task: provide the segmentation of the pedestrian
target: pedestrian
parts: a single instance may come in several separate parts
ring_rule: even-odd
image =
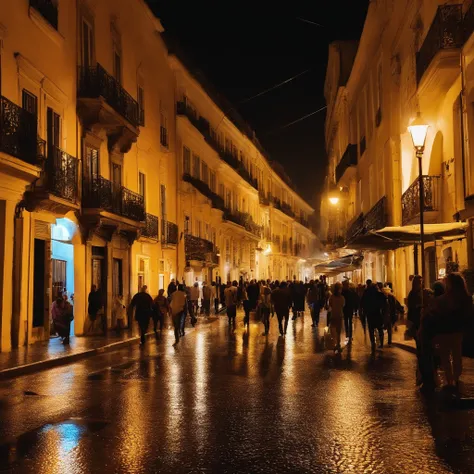
[[[68,308],[66,307],[66,303],[62,296],[58,296],[52,305],[51,310],[51,315],[54,327],[54,331],[58,334],[63,344],[65,345],[69,344],[70,321],[68,312]]]
[[[140,292],[136,293],[132,299],[131,303],[129,308],[131,313],[135,309],[135,319],[139,325],[141,346],[143,346],[145,342],[146,333],[149,325],[150,318],[153,312],[153,300],[151,296],[147,292],[148,289],[146,285],[142,286],[142,287]]]
[[[211,286],[211,302],[213,303],[214,307],[214,312],[216,315],[218,314],[219,306],[218,292],[218,288],[215,281],[212,281]]]
[[[250,312],[255,311],[256,308],[258,303],[260,294],[260,290],[256,280],[252,279],[249,284],[247,288],[247,295],[249,303],[250,308]]]
[[[279,327],[280,335],[282,336],[286,335],[289,319],[289,312],[292,305],[292,301],[289,289],[286,281],[282,281],[279,286],[271,293],[271,300],[275,310],[277,316]],[[283,324],[283,319],[285,320],[284,325]]]
[[[314,282],[312,279],[309,284],[307,295],[306,297],[310,311],[312,322],[312,327],[317,327],[319,323],[319,319],[320,309],[319,304],[318,289],[317,287],[318,281]]]
[[[88,313],[91,323],[90,327],[90,331],[93,332],[96,319],[99,312],[102,308],[102,299],[101,294],[96,285],[92,283],[91,290],[88,296]]]
[[[187,307],[188,303],[184,285],[183,284],[179,284],[176,291],[171,295],[170,310],[174,329],[175,341],[173,345],[174,346],[179,343],[180,336],[184,336],[185,315],[187,311]]]
[[[363,297],[366,287],[365,285],[359,284],[357,288],[358,304],[358,315],[361,322],[363,329],[365,335],[366,333],[367,326],[366,322],[366,318],[363,310],[362,303]]]
[[[118,336],[120,335],[125,326],[125,322],[126,308],[124,302],[122,293],[115,296],[114,305],[114,310],[116,321],[116,325],[115,330]]]
[[[228,319],[229,325],[229,330],[233,329],[235,330],[236,313],[237,309],[238,297],[238,286],[237,281],[234,280],[231,284],[230,280],[227,284],[227,287],[224,292],[225,301]]]
[[[348,343],[351,343],[353,338],[353,316],[356,309],[356,295],[354,290],[350,286],[349,280],[345,280],[342,284],[342,296],[344,296],[345,302],[343,311],[344,317],[344,323],[346,338],[348,339]]]
[[[384,293],[387,299],[387,305],[385,314],[384,325],[385,330],[386,329],[388,338],[387,342],[389,347],[391,346],[392,342],[392,334],[394,326],[398,319],[398,315],[404,313],[404,309],[403,307],[396,298],[393,293],[391,287],[388,285],[384,287]]]
[[[259,310],[261,317],[265,330],[265,336],[269,335],[270,323],[271,298],[271,292],[270,288],[266,285],[264,281],[262,281],[262,288],[260,294]]]
[[[244,310],[244,327],[248,327],[249,326],[250,318],[251,305],[248,297],[248,293],[247,290],[248,284],[244,284],[242,288],[241,294],[243,310]]]
[[[193,313],[191,314],[196,316],[200,313],[198,313],[199,307],[199,292],[200,294],[199,287],[199,283],[196,281],[192,287],[190,289],[189,295],[192,306]]]
[[[384,313],[386,309],[386,298],[379,290],[378,286],[373,284],[369,278],[366,283],[367,287],[362,297],[361,304],[364,314],[367,319],[367,321],[372,352],[375,352],[376,347],[375,332],[377,330],[379,337],[379,348],[383,348],[384,336],[383,331]]]
[[[330,297],[328,303],[331,310],[331,316],[330,325],[331,333],[333,340],[335,344],[334,350],[336,353],[341,351],[341,337],[342,327],[344,316],[345,299],[342,293],[342,284],[338,281],[334,286],[334,292]]]
[[[210,315],[210,310],[212,294],[212,290],[210,285],[208,285],[207,281],[204,281],[202,288],[202,306],[205,316],[209,317]]]
[[[174,278],[172,278],[168,286],[167,291],[168,299],[171,300],[171,297],[174,292],[177,291],[177,285]]]
[[[164,289],[160,289],[158,294],[154,300],[153,317],[154,331],[157,335],[158,321],[160,324],[160,333],[163,329],[164,323],[164,318],[168,315],[169,311],[169,303],[168,299],[164,295]]]

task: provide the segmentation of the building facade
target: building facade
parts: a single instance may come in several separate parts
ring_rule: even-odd
[[[470,1],[449,2],[404,0],[400,2],[378,1],[370,3],[364,28],[354,57],[354,43],[338,42],[331,44],[325,90],[328,107],[326,138],[329,162],[321,211],[323,224],[321,230],[322,238],[334,245],[364,250],[363,267],[350,275],[357,283],[369,278],[378,281],[392,281],[397,295],[404,298],[409,290],[409,275],[422,272],[420,247],[414,242],[383,243],[357,247],[362,237],[387,227],[395,227],[401,231],[420,222],[419,204],[418,163],[407,127],[419,112],[429,126],[422,162],[423,188],[425,201],[424,220],[426,224],[443,224],[443,229],[448,229],[458,222],[466,221],[466,233],[455,238],[447,238],[442,235],[431,236],[425,246],[425,272],[427,286],[453,269],[463,271],[472,268],[472,232],[468,225],[472,217],[471,204],[471,171],[473,158],[470,136],[473,120],[470,104],[473,76],[471,68],[474,7]],[[341,73],[343,60],[350,71],[347,77]],[[339,199],[330,201],[335,194]]]
[[[1,270],[0,327],[0,352],[51,337],[51,302],[65,290],[74,301],[73,333],[80,335],[92,333],[87,313],[89,292],[93,284],[100,290],[104,307],[103,320],[109,328],[115,327],[114,300],[121,294],[126,302],[145,284],[153,296],[173,278],[189,282],[197,280],[275,277],[288,272],[302,278],[311,274],[309,258],[317,242],[306,221],[312,210],[271,167],[255,137],[242,125],[236,126],[175,56],[170,55],[162,37],[163,27],[143,0],[21,0],[0,4],[0,164],[0,264]],[[280,240],[281,247],[271,247]],[[212,136],[211,123],[217,134]]]

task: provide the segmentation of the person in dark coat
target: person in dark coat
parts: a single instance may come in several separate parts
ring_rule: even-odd
[[[153,300],[151,296],[147,293],[147,287],[146,285],[142,287],[140,292],[134,295],[131,302],[129,307],[130,311],[135,310],[135,319],[139,324],[141,344],[143,345],[145,342],[145,337],[149,324],[150,318],[153,313]]]
[[[271,296],[271,300],[277,315],[279,325],[280,335],[282,336],[286,335],[289,319],[289,311],[292,304],[292,299],[289,290],[285,281],[280,284],[280,287],[273,290]],[[284,327],[283,324],[283,319],[285,319]]]
[[[350,287],[349,280],[345,280],[342,285],[342,296],[344,296],[345,302],[344,309],[343,307],[344,322],[346,337],[351,344],[353,332],[353,316],[355,311],[357,307],[356,294],[354,290]]]
[[[260,290],[258,285],[255,280],[251,280],[251,281],[247,288],[247,295],[249,303],[250,311],[255,311],[255,310],[257,306],[260,295]]]
[[[98,313],[102,307],[102,299],[100,291],[99,291],[94,283],[91,287],[91,291],[88,296],[88,314],[91,321],[91,332],[94,328],[94,324],[97,318]]]
[[[370,279],[367,282],[367,287],[364,293],[361,301],[361,305],[367,320],[372,351],[374,352],[376,347],[375,336],[375,331],[378,331],[380,343],[378,347],[383,348],[384,333],[383,332],[384,312],[386,308],[386,299],[383,293],[381,293],[377,285],[374,285]]]
[[[176,291],[177,291],[177,286],[175,282],[175,279],[171,279],[167,289],[167,290],[168,299],[170,302],[172,294]]]
[[[317,288],[318,281],[314,282],[315,281],[311,280],[308,286],[307,296],[307,300],[311,315],[312,323],[312,327],[317,327],[319,323],[320,308],[319,303],[318,286]]]

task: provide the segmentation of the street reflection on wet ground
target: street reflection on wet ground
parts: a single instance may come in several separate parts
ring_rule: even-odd
[[[229,333],[225,318],[187,334],[176,349],[171,347],[172,334],[168,332],[145,348],[131,347],[72,365],[0,383],[0,472],[82,473],[101,472],[146,473],[150,472],[335,473],[474,473],[474,413],[468,403],[460,409],[447,409],[436,397],[428,400],[418,393],[414,385],[415,359],[413,355],[395,348],[379,351],[371,357],[368,341],[358,326],[354,343],[337,356],[324,348],[321,328],[314,331],[307,316],[291,324],[286,338],[278,337],[275,318],[268,338],[263,335],[263,326],[255,323],[246,332],[241,324],[235,332]]]

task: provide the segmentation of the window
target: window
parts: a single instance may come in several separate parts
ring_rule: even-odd
[[[191,174],[191,153],[190,149],[185,146],[183,146],[183,173],[186,174]]]
[[[195,235],[200,238],[202,237],[202,222],[199,220],[196,221],[196,226],[195,230],[196,234]]]
[[[193,177],[200,179],[200,158],[198,155],[194,154],[193,155]]]
[[[160,186],[160,197],[161,211],[162,219],[166,221],[167,211],[166,213],[167,208],[166,203],[166,187],[163,183]]]
[[[146,286],[146,276],[145,278],[146,272],[146,263],[145,259],[140,258],[139,260],[138,267],[138,293],[145,284]]]
[[[166,112],[162,111],[160,113],[160,141],[161,145],[167,148],[168,148],[168,140],[167,119]]]
[[[59,148],[60,142],[61,125],[60,116],[49,107],[48,106],[47,113],[47,141],[48,147],[55,147]]]
[[[184,225],[184,233],[186,234],[190,234],[191,220],[189,216],[185,216]]]
[[[36,96],[25,89],[23,89],[22,94],[22,105],[23,109],[36,116],[37,116],[38,109],[37,111],[38,102],[37,98]]]
[[[223,183],[220,183],[219,186],[219,196],[223,198],[225,197],[225,188]]]
[[[232,143],[230,139],[229,138],[225,138],[225,151],[229,153],[231,152],[232,148]]]
[[[214,171],[210,170],[209,173],[209,186],[212,192],[216,193],[216,175]]]
[[[145,124],[145,104],[144,93],[144,89],[142,85],[138,85],[137,94],[138,103],[139,107],[139,124],[142,126],[146,125]]]
[[[210,240],[209,231],[209,224],[207,223],[205,223],[204,228],[204,239],[209,240]]]
[[[143,202],[146,203],[146,177],[144,173],[140,172],[139,173],[139,193],[143,198]]]
[[[30,6],[34,8],[42,15],[45,20],[49,22],[54,29],[58,30],[58,0],[47,0],[49,1],[41,0],[30,0]]]
[[[83,68],[88,68],[92,66],[93,62],[93,30],[91,24],[83,18],[82,23],[82,29],[81,33],[82,35],[81,56],[81,60]]]
[[[204,183],[208,185],[209,183],[208,167],[206,163],[203,160],[202,162],[202,167],[201,172],[202,170],[202,176],[201,178]]]
[[[230,190],[226,190],[225,197],[225,204],[226,208],[230,210],[231,208],[232,199],[231,197],[232,195]]]

